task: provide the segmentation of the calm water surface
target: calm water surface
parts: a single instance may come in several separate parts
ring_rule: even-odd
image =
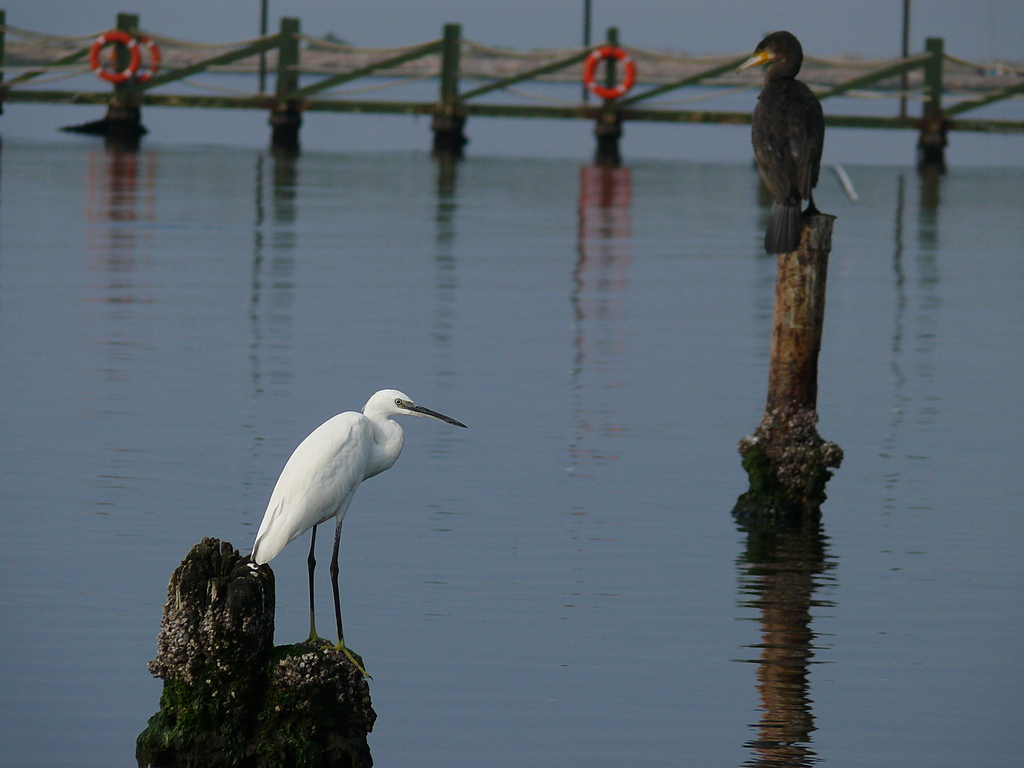
[[[854,203],[824,174],[817,204],[836,216],[819,395],[820,432],[845,449],[819,529],[790,534],[741,530],[729,513],[746,486],[735,444],[759,421],[765,390],[775,262],[758,252],[765,215],[752,166],[645,160],[605,173],[576,161],[472,158],[446,169],[422,153],[306,153],[294,160],[251,149],[154,144],[135,154],[112,154],[91,142],[5,140],[0,157],[0,764],[14,766],[133,766],[134,739],[157,708],[161,684],[149,675],[168,577],[194,542],[215,535],[248,552],[277,474],[293,447],[320,422],[389,385],[470,425],[468,431],[408,419],[406,452],[393,470],[361,488],[346,521],[341,578],[348,640],[367,660],[378,720],[369,745],[380,766],[803,766],[992,766],[1017,761],[1024,706],[1024,482],[1021,470],[1024,422],[1024,169],[954,167],[938,181],[901,167],[847,166],[861,200]],[[305,637],[305,545],[300,541],[276,559],[279,643]],[[326,571],[319,605],[330,605]]]

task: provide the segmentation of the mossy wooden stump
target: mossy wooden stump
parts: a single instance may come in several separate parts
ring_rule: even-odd
[[[734,509],[737,518],[790,518],[819,514],[831,468],[838,468],[844,455],[840,447],[821,438],[816,427],[817,366],[822,337],[828,260],[834,216],[814,212],[803,217],[800,243],[796,251],[778,255],[767,402],[761,422],[753,435],[741,439],[739,449],[750,483],[748,491],[740,497]]]
[[[194,546],[171,578],[158,643],[157,658],[148,665],[152,673],[165,681],[158,712],[137,739],[137,765],[158,768],[282,768],[306,766],[359,768],[373,766],[366,738],[376,718],[371,705],[367,681],[344,654],[325,641],[273,648],[275,594],[273,573],[267,565],[257,567],[228,544],[209,538]]]
[[[779,408],[765,413],[753,435],[742,438],[739,445],[743,468],[748,472],[749,488],[737,501],[732,514],[738,518],[773,518],[792,521],[808,515],[817,515],[826,498],[825,487],[832,474],[829,468],[839,468],[844,453],[838,445],[824,440],[816,431],[817,415],[813,410]]]

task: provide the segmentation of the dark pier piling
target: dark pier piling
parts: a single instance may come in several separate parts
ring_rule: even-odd
[[[594,134],[596,138],[596,148],[594,158],[594,163],[599,166],[618,167],[621,163],[620,141],[623,134],[622,120],[617,111],[612,108],[602,109],[594,129]]]
[[[464,147],[468,142],[464,132],[466,117],[460,106],[458,87],[459,81],[461,35],[461,24],[445,24],[443,31],[441,54],[440,88],[439,99],[434,112],[431,124],[433,135],[432,152],[435,157],[455,159],[461,159],[464,153]]]
[[[106,114],[102,119],[65,127],[60,130],[69,132],[100,136],[104,138],[107,149],[138,150],[142,138],[148,131],[141,122],[141,109],[137,105],[121,103],[116,99],[108,106]]]
[[[278,56],[277,79],[274,107],[269,118],[271,129],[271,149],[295,153],[299,151],[299,132],[302,122],[301,110],[299,100],[287,96],[298,88],[299,43],[300,23],[298,19],[285,17],[280,20],[280,44]]]
[[[825,485],[832,474],[828,469],[839,467],[843,455],[840,447],[821,438],[816,429],[817,363],[820,349],[824,314],[827,267],[834,216],[817,213],[804,216],[799,247],[796,251],[778,255],[768,390],[765,412],[754,434],[741,439],[739,449],[750,483],[749,490],[740,497],[734,509],[736,517],[769,517],[792,518],[818,513],[825,498]]]
[[[108,149],[133,151],[138,149],[142,138],[147,132],[141,121],[141,92],[136,81],[129,81],[115,84],[104,118],[82,124],[67,126],[62,131],[102,136]],[[139,15],[120,12],[117,16],[116,29],[126,32],[138,29],[139,24]],[[124,70],[128,65],[129,55],[126,47],[118,42],[116,46],[116,61],[118,70]]]
[[[616,167],[621,164],[620,142],[624,132],[621,112],[616,99],[604,99],[595,123],[594,132],[596,143],[594,162],[598,166]],[[610,88],[616,84],[618,77],[617,68],[615,59],[606,59],[603,83]],[[617,27],[609,27],[606,32],[606,46],[618,47],[619,42],[619,31]]]
[[[917,146],[917,161],[919,169],[926,171],[933,170],[943,174],[946,170],[945,157],[945,149],[948,143],[949,120],[943,115],[941,102],[944,52],[944,41],[940,38],[927,38],[925,49],[931,56],[924,70],[926,99],[924,103],[923,112],[919,125],[919,136]]]
[[[193,547],[171,578],[158,643],[157,658],[149,665],[151,673],[165,680],[159,708],[137,740],[136,755],[139,768],[209,768],[368,767],[373,765],[366,738],[376,717],[371,705],[367,681],[344,655],[327,642],[273,647],[275,594],[273,573],[268,566],[257,567],[226,543],[208,538]]]

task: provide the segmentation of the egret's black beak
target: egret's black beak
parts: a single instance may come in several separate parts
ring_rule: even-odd
[[[460,427],[466,428],[466,425],[452,418],[437,412],[418,405],[414,403],[410,403],[404,407],[408,410],[417,415],[429,417]]]

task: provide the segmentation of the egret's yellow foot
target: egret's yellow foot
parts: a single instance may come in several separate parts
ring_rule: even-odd
[[[363,664],[362,657],[347,647],[343,640],[339,640],[338,644],[334,647],[338,650],[342,651],[346,656],[357,668],[364,677],[371,680],[373,678],[367,673]]]

